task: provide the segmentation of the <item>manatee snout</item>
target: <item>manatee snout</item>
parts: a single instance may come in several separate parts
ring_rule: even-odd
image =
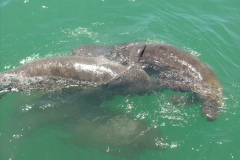
[[[205,101],[207,102],[203,102],[201,109],[202,110],[202,114],[206,117],[208,121],[214,121],[217,117],[219,114],[219,108],[217,102],[213,101]]]

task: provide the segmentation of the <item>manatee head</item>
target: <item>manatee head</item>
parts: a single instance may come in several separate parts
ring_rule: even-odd
[[[206,117],[208,121],[212,121],[216,119],[219,114],[219,107],[216,101],[212,100],[211,102],[210,100],[208,101],[203,102],[201,109],[202,110],[202,114]]]

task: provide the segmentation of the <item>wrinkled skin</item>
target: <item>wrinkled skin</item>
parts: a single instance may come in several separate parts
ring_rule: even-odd
[[[219,81],[216,75],[209,66],[200,60],[195,56],[183,50],[171,45],[165,44],[158,44],[143,42],[132,41],[113,46],[107,45],[81,45],[73,49],[70,54],[74,56],[93,57],[104,57],[114,62],[124,65],[131,65],[131,55],[133,55],[132,51],[136,49],[140,45],[146,44],[146,46],[139,56],[138,61],[134,60],[136,65],[137,64],[142,67],[145,72],[150,76],[154,76],[158,79],[158,83],[157,81],[151,82],[152,85],[159,86],[170,89],[174,91],[189,92],[193,92],[197,94],[203,103],[202,108],[202,112],[205,117],[210,121],[215,120],[219,113],[219,109],[224,103],[222,98],[223,94],[223,90]],[[156,89],[160,89],[157,86]]]

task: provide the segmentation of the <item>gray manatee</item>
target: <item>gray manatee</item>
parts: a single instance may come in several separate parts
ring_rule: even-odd
[[[145,71],[150,77],[154,77],[157,79],[145,84],[147,85],[152,84],[151,89],[153,85],[156,89],[163,88],[172,89],[170,90],[185,92],[193,92],[198,95],[202,102],[202,113],[206,116],[208,120],[212,120],[216,119],[219,112],[219,108],[224,105],[223,96],[223,90],[217,76],[214,72],[210,67],[195,56],[184,50],[178,48],[172,45],[164,44],[141,42],[135,41],[127,42],[116,45],[90,45],[92,44],[81,45],[73,49],[70,54],[74,56],[91,57],[104,57],[114,62],[127,66],[131,65],[133,61],[134,62],[143,69],[142,73]],[[133,56],[139,45],[145,45],[146,45],[144,49],[140,54],[136,54]],[[132,61],[130,59],[134,57]],[[161,87],[157,87],[156,87],[157,85]],[[139,73],[140,71],[136,72]]]
[[[1,92],[17,89],[26,90],[38,89],[55,90],[69,87],[70,86],[102,86],[109,91],[113,89],[116,94],[128,94],[133,93],[142,94],[151,91],[155,91],[161,88],[167,88],[175,91],[188,92],[193,92],[197,94],[203,103],[202,108],[202,113],[210,120],[216,119],[219,113],[219,109],[224,103],[222,98],[223,92],[221,85],[216,75],[209,66],[193,55],[172,45],[150,43],[133,41],[134,42],[126,42],[115,46],[107,45],[82,45],[73,49],[71,53],[72,57],[55,57],[39,59],[24,65],[0,74],[0,86]]]
[[[75,145],[83,147],[92,147],[106,153],[115,155],[120,156],[129,157],[133,157],[138,154],[144,153],[144,151],[148,149],[157,150],[161,150],[167,148],[168,146],[167,140],[166,140],[158,129],[151,126],[145,122],[141,120],[135,120],[128,115],[124,115],[114,112],[105,111],[101,111],[97,110],[97,112],[91,112],[91,117],[88,113],[78,115],[75,120],[71,120],[71,122],[67,122],[69,125],[65,129],[73,134],[72,141]]]
[[[56,90],[59,88],[66,88],[72,85],[81,85],[96,86],[108,83],[112,79],[118,76],[127,70],[127,66],[120,65],[109,61],[109,60],[102,58],[71,57],[52,57],[39,59],[5,72],[0,73],[0,87],[2,91],[11,89],[28,90],[39,89],[52,90]]]
[[[143,120],[135,119],[132,116],[113,111],[108,110],[99,106],[99,102],[94,98],[90,99],[86,98],[92,95],[85,95],[81,96],[79,92],[64,90],[63,92],[54,94],[50,93],[27,103],[33,107],[23,111],[19,111],[9,116],[7,124],[2,126],[0,151],[1,159],[8,159],[11,157],[17,157],[22,156],[21,147],[25,143],[24,139],[31,136],[31,134],[41,127],[48,125],[55,124],[59,127],[54,129],[60,129],[61,131],[52,131],[47,134],[57,134],[54,135],[71,146],[73,144],[79,147],[84,148],[88,147],[97,149],[105,153],[125,157],[133,158],[137,155],[144,153],[148,149],[159,151],[168,147],[167,141],[161,133],[158,128],[155,128]],[[14,139],[13,135],[19,136]],[[91,94],[95,94],[92,91]]]
[[[127,42],[116,45],[99,45],[87,44],[81,45],[73,49],[70,54],[73,56],[90,57],[104,57],[110,60],[120,64],[127,65],[129,64],[129,58],[130,52],[133,53],[133,48],[135,48],[142,45],[146,45],[144,42],[132,41],[128,42]]]
[[[70,85],[76,83],[86,83],[90,86],[94,86],[102,85],[108,83],[121,75],[132,68],[134,68],[135,73],[138,69],[133,65],[125,66],[111,61],[104,57],[82,57],[62,56],[59,57],[51,57],[39,59],[7,71],[0,73],[0,86],[1,90],[8,89],[7,87],[11,88],[15,88],[25,90],[27,89],[23,87],[27,87],[30,89],[45,89],[43,85],[47,84],[56,83],[56,81],[61,81],[65,82],[64,85]],[[132,58],[130,58],[133,64],[136,61],[138,61],[139,55],[144,50],[145,46],[144,44],[138,46],[137,50],[132,50]],[[64,88],[63,86],[60,87]]]
[[[11,70],[0,73],[0,86],[1,92],[8,91],[20,90],[27,91],[41,89],[41,90],[52,91],[73,86],[77,86],[85,89],[87,88],[102,87],[105,91],[114,90],[115,94],[120,94],[139,93],[145,93],[149,90],[156,86],[154,82],[156,79],[149,77],[139,64],[135,64],[138,60],[140,55],[145,48],[145,44],[139,44],[136,48],[131,51],[130,55],[134,55],[129,58],[130,62],[129,65],[123,65],[110,60],[104,57],[75,57],[71,56],[53,57],[39,59],[18,67]]]

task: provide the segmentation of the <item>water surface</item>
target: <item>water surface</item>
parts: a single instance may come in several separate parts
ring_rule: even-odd
[[[1,46],[0,53],[0,72],[8,70],[26,63],[35,59],[52,56],[68,55],[73,48],[82,44],[115,44],[128,41],[138,40],[173,44],[197,56],[215,71],[224,89],[225,103],[221,114],[215,122],[209,122],[201,115],[200,104],[178,105],[171,105],[169,97],[174,92],[170,91],[160,92],[142,96],[117,96],[109,101],[104,101],[102,106],[109,107],[113,111],[118,111],[124,114],[129,114],[138,120],[143,120],[161,130],[162,134],[168,138],[169,147],[164,150],[148,150],[143,154],[138,155],[137,159],[179,159],[207,159],[211,160],[220,159],[239,159],[240,145],[239,113],[240,65],[239,47],[240,37],[239,29],[240,23],[240,2],[219,0],[208,1],[204,0],[196,1],[187,0],[183,2],[175,0],[164,1],[150,0],[128,0],[118,1],[102,0],[80,1],[60,1],[1,0],[0,5],[1,10],[0,41]],[[62,128],[62,122],[48,124],[34,130],[25,137],[13,133],[14,130],[18,131],[15,118],[24,112],[31,111],[26,109],[36,106],[52,106],[55,102],[53,98],[43,100],[44,93],[40,92],[32,93],[9,93],[0,100],[1,128],[1,156],[6,159],[26,160],[31,159],[115,159],[128,159],[123,157],[110,155],[90,147],[85,148],[74,145],[71,141],[63,140],[69,137],[69,133]],[[66,98],[64,103],[57,102],[55,106],[70,105],[71,99]]]

